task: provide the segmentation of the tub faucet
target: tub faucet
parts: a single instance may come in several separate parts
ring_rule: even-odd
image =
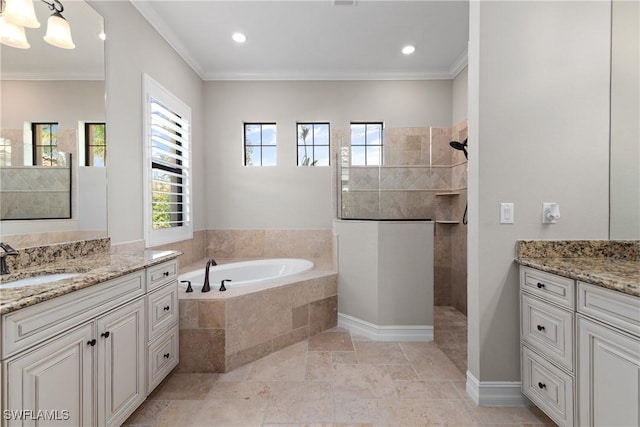
[[[17,256],[19,251],[17,251],[9,245],[0,241],[0,248],[4,251],[0,255],[0,275],[6,275],[11,274],[9,270],[6,263],[6,256]]]
[[[213,266],[217,265],[217,264],[213,258],[212,258],[207,261],[205,269],[205,274],[204,283],[202,288],[202,292],[208,292],[210,291],[209,272],[211,266],[213,265]]]

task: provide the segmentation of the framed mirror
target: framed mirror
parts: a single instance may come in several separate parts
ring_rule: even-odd
[[[20,246],[26,246],[103,237],[107,236],[106,166],[108,147],[106,136],[105,99],[104,20],[87,2],[76,0],[61,0],[64,7],[62,14],[70,26],[75,49],[64,49],[52,46],[43,40],[51,11],[45,3],[34,0],[34,8],[41,27],[24,29],[30,48],[22,49],[2,45],[0,49],[0,106],[2,113],[0,120],[0,237]]]
[[[640,2],[614,0],[612,4],[611,87],[610,154],[610,239],[619,240],[640,239],[640,124],[638,118],[640,114]]]

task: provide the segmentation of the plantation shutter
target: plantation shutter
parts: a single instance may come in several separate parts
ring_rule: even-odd
[[[146,143],[145,154],[145,226],[147,237],[147,246],[152,246],[189,239],[192,237],[191,155],[191,109],[145,74],[145,139]]]
[[[188,156],[189,132],[189,123],[155,99],[151,98],[151,124],[152,198],[153,230],[188,225],[191,221],[191,213],[189,209],[189,186],[190,174]]]

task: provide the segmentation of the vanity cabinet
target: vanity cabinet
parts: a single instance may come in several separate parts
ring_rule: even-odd
[[[95,337],[93,324],[88,323],[63,334],[55,339],[3,363],[3,376],[6,382],[12,386],[7,390],[3,390],[4,404],[3,424],[9,426],[23,426],[37,425],[35,419],[39,411],[48,411],[49,420],[55,420],[57,425],[82,426],[90,426],[95,424],[95,411],[93,390],[94,376],[94,363],[96,352],[95,346],[89,344]],[[34,413],[21,413],[22,408],[30,408]],[[11,416],[7,421],[7,410]]]
[[[147,270],[147,279],[149,291],[147,298],[147,309],[148,313],[147,320],[147,392],[151,393],[155,388],[179,362],[178,289],[177,285],[178,269],[177,261],[170,261]]]
[[[521,307],[520,327],[521,331],[521,358],[522,392],[526,396],[560,426],[573,426],[575,418],[575,340],[574,336],[575,314],[575,284],[573,280],[521,266],[520,273],[521,291],[520,295]]]
[[[640,423],[640,297],[630,295],[522,266],[520,270],[522,392],[557,424],[563,426],[594,426],[637,427]]]
[[[578,282],[578,325],[577,329],[579,352],[578,367],[579,401],[578,405],[579,409],[580,424],[586,426],[640,426],[640,298]]]
[[[178,363],[178,328],[177,261],[173,260],[156,266],[73,292],[3,315],[2,320],[2,426],[56,425],[81,426],[120,426],[145,399],[152,390]]]
[[[45,417],[51,418],[58,425],[91,426],[119,426],[146,397],[145,384],[145,331],[144,272],[138,272],[69,294],[5,315],[3,319],[3,356],[9,356],[2,362],[5,384],[3,409],[8,411],[31,410],[4,419],[7,425],[35,425]]]

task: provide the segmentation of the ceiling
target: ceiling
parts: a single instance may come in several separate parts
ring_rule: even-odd
[[[203,80],[258,80],[429,79],[453,78],[466,64],[466,53],[468,37],[468,0],[460,1],[349,0],[249,1],[212,0],[188,1],[183,0],[145,1],[131,0],[135,7],[185,60]],[[248,38],[246,43],[240,45],[231,40],[233,32],[243,32]],[[416,51],[411,55],[402,55],[401,48],[408,44],[415,45]]]
[[[468,35],[468,1],[343,0],[251,1],[227,0],[131,0],[133,4],[203,80],[286,80],[448,79],[454,77],[465,66]],[[66,50],[53,47],[43,41],[47,19],[51,13],[44,3],[34,2],[36,14],[42,26],[37,29],[25,29],[32,48],[25,50],[0,45],[0,73],[2,79],[20,79],[91,80],[104,78],[104,44],[96,35],[104,29],[102,17],[82,0],[63,0],[65,17],[70,24],[76,49]],[[240,46],[231,39],[232,32],[244,32],[249,39]],[[417,50],[411,55],[402,55],[401,48],[408,44],[414,45]]]

